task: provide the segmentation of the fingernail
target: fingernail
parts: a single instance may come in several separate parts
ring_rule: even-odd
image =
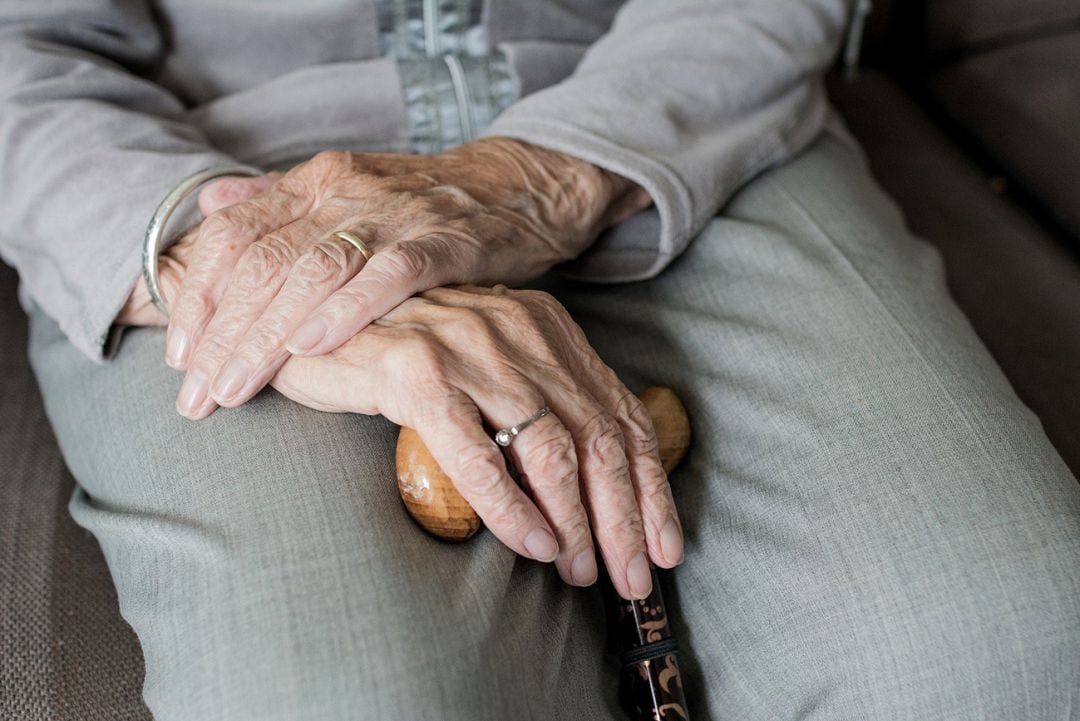
[[[249,371],[247,363],[239,358],[233,358],[217,373],[211,386],[212,394],[216,399],[227,400],[236,396],[246,383],[249,377]]]
[[[313,318],[308,320],[295,331],[286,344],[286,348],[292,353],[303,353],[316,346],[325,336],[328,331],[328,327],[325,321],[319,318]]]
[[[631,592],[635,599],[644,599],[651,593],[652,587],[652,577],[649,562],[644,553],[639,553],[630,561],[627,567],[627,581]]]
[[[525,538],[524,543],[526,549],[534,559],[543,562],[550,562],[554,560],[558,553],[558,545],[555,539],[550,532],[542,528],[538,528],[533,531]]]
[[[190,417],[202,406],[207,394],[207,382],[200,372],[191,371],[186,375],[179,392],[176,405],[178,411],[183,415]]]
[[[672,518],[667,523],[662,530],[660,534],[660,541],[661,549],[665,559],[670,563],[674,564],[678,564],[682,562],[684,553],[684,541],[682,533],[676,520]]]
[[[598,574],[598,570],[594,552],[589,550],[579,552],[572,562],[571,569],[571,576],[575,585],[582,586],[588,586],[595,582]]]
[[[176,327],[170,332],[166,352],[166,363],[173,368],[180,368],[185,363],[188,349],[188,338],[183,329]]]

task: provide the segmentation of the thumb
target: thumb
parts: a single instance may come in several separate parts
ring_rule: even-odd
[[[217,179],[207,184],[199,193],[198,202],[200,210],[205,217],[221,209],[246,200],[266,190],[276,183],[282,174],[277,172],[273,172],[265,175],[253,177],[244,177],[228,176]]]

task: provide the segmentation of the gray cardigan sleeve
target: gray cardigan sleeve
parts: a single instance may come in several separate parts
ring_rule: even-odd
[[[581,279],[613,282],[652,278],[671,262],[740,186],[756,174],[804,149],[824,129],[829,111],[820,76],[838,50],[847,8],[847,0],[629,0],[621,9],[608,33],[591,46],[568,79],[520,99],[497,118],[485,134],[512,137],[574,155],[634,180],[651,194],[655,207],[611,230],[566,270]]]
[[[0,2],[0,255],[19,272],[23,292],[58,323],[76,347],[100,363],[109,329],[139,274],[141,236],[158,202],[184,177],[197,170],[232,162],[228,157],[212,149],[198,132],[181,121],[183,104],[164,89],[138,76],[139,71],[149,72],[162,55],[162,38],[146,2],[111,2],[107,0],[56,0],[47,3]]]

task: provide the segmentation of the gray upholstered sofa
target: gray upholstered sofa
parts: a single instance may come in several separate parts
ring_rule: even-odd
[[[868,66],[850,83],[838,73],[832,88],[835,101],[866,148],[875,173],[903,207],[913,229],[939,246],[945,256],[952,292],[1025,401],[1039,414],[1052,440],[1075,473],[1080,474],[1080,148],[1080,3],[1072,0],[877,0],[863,54]],[[142,664],[137,642],[120,617],[103,558],[94,540],[76,527],[65,512],[73,481],[62,463],[25,360],[25,319],[15,303],[15,273],[0,267],[0,669],[0,718],[36,721],[43,719],[118,720],[149,718],[139,696]]]
[[[900,204],[912,229],[938,246],[946,261],[950,290],[1022,398],[1040,416],[1047,433],[1076,476],[1080,476],[1080,102],[1080,3],[1075,0],[875,0],[864,44],[864,67],[850,83],[838,72],[831,85],[832,98],[867,151],[875,176]]]

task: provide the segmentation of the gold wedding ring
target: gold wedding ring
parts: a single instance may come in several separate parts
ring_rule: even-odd
[[[371,260],[373,253],[363,240],[355,234],[346,230],[341,230],[333,233],[333,236],[341,239],[347,242],[353,246],[364,256],[365,260]]]

